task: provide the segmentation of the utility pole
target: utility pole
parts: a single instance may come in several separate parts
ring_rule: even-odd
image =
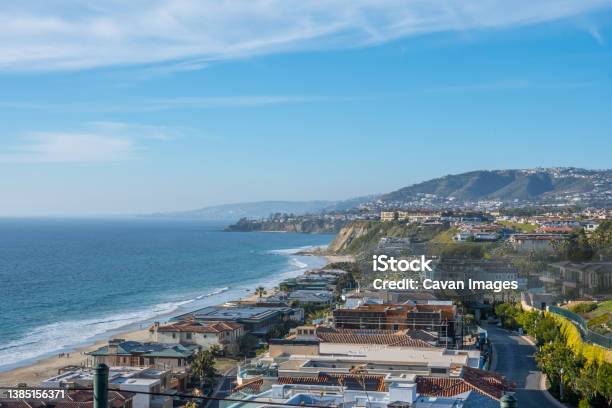
[[[94,371],[93,386],[93,408],[108,408],[108,385],[109,367],[105,364],[99,364],[92,370]]]

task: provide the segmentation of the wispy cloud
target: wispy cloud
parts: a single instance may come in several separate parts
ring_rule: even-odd
[[[48,132],[31,132],[20,138],[12,144],[6,143],[0,145],[0,163],[87,163],[116,162],[136,159],[144,149],[145,140],[168,140],[176,135],[177,131],[168,127],[108,121],[96,121],[84,125],[82,131]]]
[[[135,65],[156,63],[175,64],[178,70],[201,68],[211,61],[280,52],[366,46],[404,37],[444,31],[462,31],[507,27],[551,21],[585,14],[611,5],[611,0],[514,0],[469,0],[454,2],[443,0],[373,0],[302,2],[275,0],[239,0],[224,2],[213,0],[135,0],[129,1],[107,0],[46,2],[23,0],[4,4],[0,14],[0,68],[7,70],[41,70],[78,69],[117,65]]]
[[[237,108],[306,103],[343,101],[356,99],[356,97],[297,95],[237,95],[235,96],[211,96],[137,99],[120,103],[113,103],[112,105],[91,103],[85,104],[58,103],[48,104],[26,103],[7,101],[0,101],[0,107],[11,109],[19,109],[82,112],[100,112],[104,113],[119,112],[151,112],[178,109],[202,109]],[[145,128],[135,129],[133,124],[130,130],[151,131]],[[156,129],[160,131],[164,129]]]
[[[37,133],[25,137],[22,143],[14,146],[4,147],[0,157],[0,163],[89,163],[119,161],[131,159],[134,153],[134,145],[130,139],[114,137],[106,137],[93,134],[59,133]]]

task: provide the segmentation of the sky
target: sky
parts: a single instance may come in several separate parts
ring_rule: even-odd
[[[373,0],[294,2],[279,0],[189,1],[20,1],[2,5],[0,18],[0,216],[85,215],[135,214],[193,209],[216,204],[265,200],[334,200],[390,191],[427,179],[474,170],[566,166],[600,169],[612,167],[612,0],[511,1]]]

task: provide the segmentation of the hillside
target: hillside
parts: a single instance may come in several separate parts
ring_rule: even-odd
[[[255,231],[278,232],[313,233],[336,233],[346,224],[341,221],[336,221],[315,217],[303,217],[297,216],[290,219],[258,219],[254,220],[246,218],[242,218],[237,222],[225,228],[225,231],[232,232],[250,232]]]
[[[335,238],[327,248],[329,253],[338,254],[363,254],[376,248],[381,238],[386,237],[393,237],[410,238],[411,241],[416,243],[428,240],[440,233],[445,228],[441,226],[421,226],[414,224],[408,224],[397,222],[359,221],[355,221],[340,229]]]
[[[445,201],[463,202],[467,201],[474,202],[482,200],[494,200],[506,202],[523,201],[531,202],[588,201],[609,200],[612,192],[612,171],[608,170],[599,171],[570,168],[553,168],[546,169],[475,171],[454,175],[449,175],[409,186],[381,196],[380,200],[387,203],[400,202],[418,202],[424,196]]]

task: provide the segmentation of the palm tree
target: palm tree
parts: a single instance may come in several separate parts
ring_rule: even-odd
[[[221,354],[222,350],[222,349],[219,344],[214,344],[209,348],[209,352],[214,356],[218,356]]]
[[[255,289],[255,294],[258,295],[259,299],[261,299],[263,295],[267,294],[267,293],[264,287],[260,286]]]
[[[207,350],[202,350],[197,353],[194,357],[190,364],[190,366],[193,376],[199,379],[200,383],[200,387],[202,390],[206,382],[212,384],[216,381],[217,373],[215,366],[215,362],[213,356],[211,352]]]

